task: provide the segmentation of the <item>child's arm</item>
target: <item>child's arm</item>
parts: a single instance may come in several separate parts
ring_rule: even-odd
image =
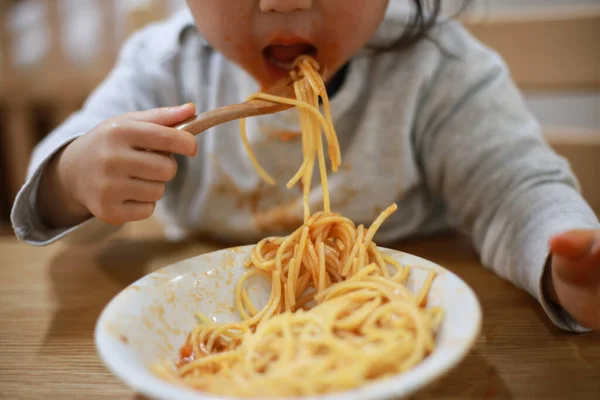
[[[587,300],[580,297],[568,304],[563,303],[560,295],[554,298],[570,311],[570,315],[547,299],[542,280],[550,256],[548,243],[553,236],[575,229],[600,229],[596,216],[579,194],[576,181],[565,161],[554,153],[542,138],[540,127],[528,111],[503,62],[495,55],[485,49],[461,29],[453,29],[454,49],[461,48],[458,59],[443,56],[431,86],[423,101],[423,107],[416,126],[415,146],[428,185],[433,192],[447,200],[449,215],[460,228],[471,234],[485,266],[529,292],[539,300],[553,322],[564,329],[581,330],[581,326],[569,316],[578,314],[578,320]],[[600,305],[600,276],[596,276],[594,306],[598,309]],[[559,278],[564,269],[560,262],[551,271],[551,277]],[[560,244],[553,242],[553,250],[559,251]],[[589,268],[600,270],[598,262]],[[564,288],[562,280],[553,284]],[[581,287],[576,285],[572,289],[576,291]]]
[[[157,53],[153,38],[160,34],[159,28],[134,35],[124,47],[115,68],[98,89],[92,94],[83,107],[37,146],[30,162],[27,181],[17,196],[12,213],[13,226],[18,237],[26,242],[39,245],[48,244],[77,229],[76,240],[87,240],[82,236],[102,237],[118,229],[107,224],[99,223],[99,219],[117,225],[123,222],[140,219],[152,212],[155,201],[164,190],[164,182],[173,176],[176,163],[169,154],[174,153],[193,155],[198,147],[192,135],[165,127],[186,119],[194,114],[194,105],[156,110],[164,101],[158,96],[166,92],[161,83],[173,78],[163,66],[163,55]]]
[[[165,190],[164,184],[175,176],[177,165],[171,154],[195,155],[197,144],[193,136],[168,127],[194,116],[195,107],[190,104],[179,107],[156,109],[125,114],[106,120],[62,149],[51,158],[41,177],[37,197],[37,210],[43,223],[50,228],[63,228],[79,224],[93,216],[117,227],[126,222],[145,219],[153,214],[155,202],[161,198]]]

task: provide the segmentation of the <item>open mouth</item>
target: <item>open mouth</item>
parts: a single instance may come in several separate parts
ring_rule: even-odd
[[[317,56],[317,48],[313,45],[309,43],[297,43],[293,44],[273,44],[266,47],[263,51],[263,55],[268,63],[276,68],[288,71],[293,68],[293,64],[297,57],[304,55],[308,55],[314,58]]]

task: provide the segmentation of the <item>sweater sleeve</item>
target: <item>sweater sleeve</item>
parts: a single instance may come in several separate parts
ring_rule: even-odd
[[[553,235],[575,228],[600,229],[598,219],[578,191],[578,185],[567,162],[552,151],[541,135],[540,126],[529,112],[504,63],[497,55],[479,43],[461,28],[457,28],[446,41],[458,52],[456,57],[440,55],[439,64],[424,96],[415,132],[415,145],[421,167],[430,190],[444,199],[447,205],[449,217],[454,224],[470,235],[485,267],[533,295],[540,303],[555,325],[565,330],[580,331],[586,330],[576,323],[566,312],[548,301],[542,291],[542,278],[549,256],[548,241]]]
[[[106,79],[91,95],[80,110],[69,117],[64,123],[51,133],[35,148],[30,161],[26,182],[16,197],[11,216],[13,227],[17,237],[27,243],[35,245],[45,245],[69,235],[69,239],[76,242],[86,242],[100,239],[114,232],[118,229],[93,218],[79,225],[60,229],[48,229],[40,219],[37,207],[37,193],[41,177],[50,159],[65,146],[80,136],[85,134],[103,121],[111,117],[128,112],[147,109],[156,107],[153,83],[146,73],[145,62],[149,56],[147,35],[142,32],[135,35],[124,45],[116,65]]]

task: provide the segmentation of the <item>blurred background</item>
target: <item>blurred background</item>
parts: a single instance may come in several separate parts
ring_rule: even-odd
[[[12,202],[24,180],[31,151],[38,142],[77,108],[112,67],[120,45],[132,32],[154,21],[164,19],[185,5],[183,0],[0,0],[0,232],[11,234],[9,215]],[[600,0],[476,0],[470,10],[461,17],[469,29],[485,43],[494,48],[506,59],[518,84],[525,94],[529,107],[543,124],[545,134],[555,149],[570,160],[583,188],[584,195],[598,213],[600,206],[600,192],[595,174],[600,172]],[[443,5],[450,15],[461,0],[446,0]],[[403,7],[407,0],[392,0],[394,7]]]

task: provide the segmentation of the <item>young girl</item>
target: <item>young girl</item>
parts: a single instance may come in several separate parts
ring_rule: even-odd
[[[45,245],[77,231],[82,236],[101,220],[105,228],[150,217],[157,206],[169,234],[179,237],[197,231],[223,238],[253,242],[265,236],[286,233],[302,224],[302,201],[299,190],[287,190],[284,185],[302,162],[302,147],[295,110],[247,121],[250,140],[260,163],[279,181],[273,188],[260,181],[243,147],[236,122],[224,124],[195,137],[170,127],[200,112],[243,101],[247,96],[287,75],[294,59],[303,53],[313,56],[326,74],[333,115],[343,155],[343,167],[330,177],[331,209],[367,226],[387,206],[396,201],[400,209],[384,224],[377,238],[379,244],[454,227],[470,233],[484,265],[536,297],[556,326],[575,331],[600,328],[600,224],[578,192],[568,165],[548,147],[500,58],[473,38],[456,22],[435,23],[441,1],[434,1],[433,10],[425,10],[424,1],[412,0],[413,14],[386,14],[388,0],[188,0],[189,11],[135,34],[125,46],[114,70],[83,107],[38,146],[32,158],[29,176],[14,205],[12,219],[17,236],[30,244]],[[309,195],[313,211],[322,203],[322,188],[316,184]]]

